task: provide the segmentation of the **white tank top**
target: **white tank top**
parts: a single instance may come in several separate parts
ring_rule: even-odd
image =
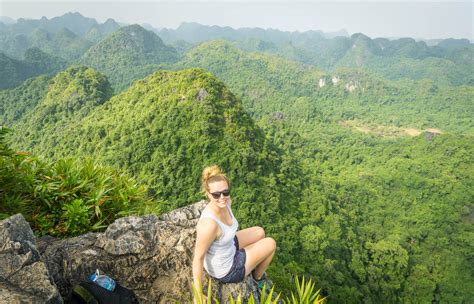
[[[200,219],[207,218],[213,219],[220,227],[222,231],[222,236],[218,239],[213,241],[206,254],[204,261],[204,268],[213,278],[223,278],[230,270],[236,250],[234,243],[234,238],[238,228],[238,222],[234,216],[229,205],[227,206],[232,219],[232,225],[227,225],[221,221],[209,211],[205,210],[201,213]]]

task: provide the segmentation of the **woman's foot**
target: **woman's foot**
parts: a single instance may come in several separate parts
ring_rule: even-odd
[[[257,286],[260,291],[264,288],[266,282],[267,276],[265,271],[264,273],[260,279],[256,279],[254,273],[254,269],[251,273],[251,276],[253,280],[257,285]]]

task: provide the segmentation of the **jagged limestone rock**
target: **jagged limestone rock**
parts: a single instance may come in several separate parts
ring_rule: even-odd
[[[85,279],[97,269],[113,278],[121,285],[131,289],[136,293],[141,303],[191,303],[192,262],[195,238],[195,227],[206,202],[202,201],[158,217],[153,215],[137,217],[132,216],[119,219],[109,226],[104,233],[90,233],[76,237],[62,240],[50,237],[41,237],[36,245],[36,240],[28,224],[20,214],[0,222],[0,240],[2,245],[0,252],[0,302],[17,303],[31,302],[52,303],[62,303],[62,297],[66,298],[75,284]],[[213,280],[212,285],[213,296],[222,303],[228,303],[230,294],[235,298],[240,294],[243,299],[247,299],[251,293],[257,294],[256,284],[248,277],[244,282],[236,284],[222,284]],[[206,291],[209,277],[205,277],[204,287]]]
[[[29,225],[22,215],[18,214],[0,222],[0,303],[62,303],[63,301],[44,263],[40,258],[40,255],[36,247],[36,239]]]
[[[112,277],[121,285],[131,289],[135,292],[141,303],[191,303],[192,262],[195,238],[195,226],[202,210],[207,202],[202,201],[195,204],[181,208],[159,217],[152,215],[137,217],[132,216],[119,219],[109,226],[104,233],[89,234],[65,240],[50,241],[45,247],[43,255],[49,270],[62,295],[66,296],[73,285],[86,278],[97,268]],[[257,289],[251,279],[247,278],[244,282],[237,284],[221,284],[216,281],[212,282],[213,296],[223,303],[228,303],[230,293],[236,298],[240,293],[244,299],[249,297],[251,291],[256,295]],[[204,282],[206,290],[208,276]]]

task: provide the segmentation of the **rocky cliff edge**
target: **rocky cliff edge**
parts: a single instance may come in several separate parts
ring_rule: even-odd
[[[202,201],[176,210],[162,216],[150,215],[138,217],[132,216],[119,219],[109,226],[104,233],[91,233],[68,239],[58,239],[47,236],[37,239],[26,221],[20,213],[0,222],[0,303],[63,303],[70,291],[72,286],[85,279],[98,268],[123,286],[132,289],[138,297],[141,303],[191,303],[192,261],[195,238],[195,226],[206,203]],[[212,280],[212,289],[214,297],[221,303],[228,303],[230,294],[236,298],[240,293],[244,300],[249,297],[250,293],[257,294],[256,286],[248,276],[245,281],[237,284],[222,284]],[[205,277],[205,286],[209,278]]]

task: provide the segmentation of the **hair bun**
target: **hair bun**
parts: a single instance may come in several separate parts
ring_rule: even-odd
[[[217,165],[214,165],[207,167],[203,170],[202,175],[202,179],[203,183],[205,183],[212,177],[218,175],[222,173],[220,167]]]
[[[201,189],[203,194],[206,195],[206,192],[209,191],[209,183],[211,183],[219,181],[223,181],[227,182],[227,183],[230,188],[230,181],[224,173],[223,173],[218,165],[213,165],[205,168],[202,173],[202,179],[201,177],[202,184],[202,188]]]

